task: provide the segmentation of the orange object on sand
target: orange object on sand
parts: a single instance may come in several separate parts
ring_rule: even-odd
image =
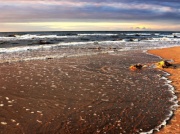
[[[128,68],[132,71],[138,70],[142,69],[143,66],[140,64],[134,64],[136,65],[132,65]]]

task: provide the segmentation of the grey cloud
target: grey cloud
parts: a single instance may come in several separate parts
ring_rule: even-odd
[[[103,0],[105,1],[99,0],[53,0],[50,2],[47,0],[37,2],[32,0],[14,0],[14,2],[7,0],[6,2],[2,2],[0,6],[0,22],[19,21],[24,21],[22,22],[29,21],[51,21],[67,19],[96,19],[94,20],[102,19],[106,20],[110,19],[119,20],[130,20],[139,21],[150,20],[148,21],[155,20],[160,20],[173,21],[180,20],[180,7],[179,0],[163,0],[163,2],[158,0]]]

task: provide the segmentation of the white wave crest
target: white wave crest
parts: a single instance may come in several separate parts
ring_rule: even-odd
[[[78,34],[78,36],[117,36],[119,34],[104,34],[106,33],[102,34],[104,33],[98,34],[100,33],[95,33],[93,34]]]

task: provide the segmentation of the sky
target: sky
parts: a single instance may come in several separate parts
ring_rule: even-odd
[[[160,31],[180,31],[180,0],[0,0],[0,32],[19,31]]]

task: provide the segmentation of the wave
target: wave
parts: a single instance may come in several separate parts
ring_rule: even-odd
[[[69,35],[59,35],[61,36],[54,34],[56,35],[39,35],[33,34],[17,35],[10,35],[6,37],[7,36],[0,36],[0,40],[6,41],[11,40],[21,40],[36,39],[46,39],[46,38],[50,39],[57,38],[55,39],[62,38],[79,38],[83,36],[116,36],[119,34],[100,34],[96,33],[98,34],[94,33],[96,34],[85,34]]]
[[[128,33],[124,35],[129,36],[144,36],[157,37],[164,37],[171,38],[178,37],[179,38],[180,37],[180,33],[176,32],[178,33],[171,33],[173,34],[169,33]]]
[[[116,34],[110,33],[86,33],[68,34],[62,35],[54,34],[50,33],[46,35],[40,34],[29,34],[19,35],[17,34],[4,36],[0,35],[0,41],[8,41],[25,40],[39,40],[37,39],[45,40],[52,39],[50,40],[57,39],[66,39],[66,41],[74,39],[86,41],[99,40],[104,40],[104,37],[106,37],[106,40],[120,40],[124,42],[128,42],[146,41],[162,41],[160,40],[167,41],[180,41],[180,33],[176,32],[178,33],[123,33],[125,34],[120,33]],[[84,37],[88,37],[86,39],[82,38]]]
[[[1,35],[0,40],[4,41],[13,40],[26,40],[30,39],[28,40],[35,39],[43,39],[50,38],[48,39],[59,38],[77,38],[80,36],[71,36],[67,35],[69,36],[64,36],[50,35],[36,35],[30,34],[27,34],[23,35],[13,35],[13,37],[2,37]]]
[[[150,38],[147,40],[145,41],[175,41],[179,42],[180,40],[180,38],[173,38],[167,37],[164,37],[160,38]]]
[[[156,33],[153,35],[159,36],[160,34],[161,33]]]
[[[102,34],[96,33],[92,34],[78,34],[78,36],[117,36],[119,34],[104,34],[100,33]]]
[[[120,52],[121,51],[130,50],[146,50],[151,49],[168,47],[179,46],[180,44],[179,39],[178,41],[174,39],[175,40],[163,39],[163,40],[160,38],[155,38],[155,39],[143,41],[138,41],[130,42],[126,40],[114,41],[94,41],[76,42],[62,42],[55,44],[48,44],[29,46],[21,46],[6,48],[0,48],[0,53],[6,53],[21,52],[26,51],[48,49],[60,47],[61,48],[68,48],[71,46],[77,47],[80,48],[98,47],[112,47],[121,48]]]
[[[180,33],[173,33],[171,34],[175,37],[180,37]]]
[[[124,35],[131,36],[151,36],[153,34],[149,33],[129,33]]]

